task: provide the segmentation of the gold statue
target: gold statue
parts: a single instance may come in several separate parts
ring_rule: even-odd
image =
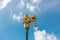
[[[29,15],[27,13],[24,17],[23,23],[24,25],[25,30],[26,28],[26,40],[28,40],[28,32],[30,25],[31,22],[34,22],[34,26],[38,26],[36,24],[36,16],[34,15],[31,17],[27,16]]]

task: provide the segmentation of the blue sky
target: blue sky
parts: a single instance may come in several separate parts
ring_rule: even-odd
[[[37,21],[38,29],[42,31],[42,30],[46,30],[46,32],[50,34],[54,34],[57,38],[57,40],[59,40],[60,38],[60,0],[40,0],[36,1],[30,0],[22,0],[24,1],[20,0],[0,0],[0,40],[25,40],[25,31],[23,23],[22,24],[22,19],[25,14],[28,13],[29,16],[30,14],[30,16],[34,14],[36,15],[37,19],[36,18]],[[34,27],[32,22],[29,30],[29,40],[34,40]]]

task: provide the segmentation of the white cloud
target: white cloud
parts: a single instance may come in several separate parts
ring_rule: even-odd
[[[57,40],[55,36],[56,35],[48,35],[47,38],[47,40]]]
[[[26,9],[30,9],[28,10],[32,12],[36,9],[36,6],[32,5],[31,6],[28,2],[26,5]]]
[[[31,0],[33,4],[38,4],[43,0]]]
[[[20,4],[18,5],[20,5],[20,9],[22,9],[25,5],[25,4],[24,0],[20,0]]]
[[[16,21],[21,22],[22,18],[22,13],[21,11],[19,15],[14,14],[10,14],[11,18]]]
[[[34,38],[35,38],[35,40],[57,40],[56,36],[54,34],[50,34],[46,32],[46,30],[41,31],[37,29],[37,30],[35,30],[35,32],[34,32]],[[36,29],[36,28],[35,28]]]
[[[32,4],[30,4],[36,6],[36,8],[36,9],[33,8],[34,10],[39,9],[37,11],[41,13],[42,12],[44,12],[51,9],[56,7],[56,6],[60,4],[60,0],[31,0],[32,2]],[[36,4],[37,4],[38,5],[36,5]]]
[[[32,11],[33,11],[37,8],[34,6],[30,6],[29,10]]]
[[[40,5],[39,8],[40,8],[40,12],[43,12],[56,7],[59,3],[60,5],[60,0],[43,0]]]
[[[0,9],[2,9],[6,7],[8,3],[9,3],[13,0],[4,0],[0,2]]]
[[[29,10],[30,5],[28,2],[26,5],[27,10],[28,8]]]
[[[12,17],[14,19],[18,18],[17,17],[16,14],[13,14]]]

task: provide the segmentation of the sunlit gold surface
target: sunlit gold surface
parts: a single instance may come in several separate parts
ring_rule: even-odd
[[[36,23],[36,16],[34,15],[30,17],[29,17],[27,13],[24,17],[24,20],[23,21],[25,29],[29,29],[31,21],[32,22]]]

